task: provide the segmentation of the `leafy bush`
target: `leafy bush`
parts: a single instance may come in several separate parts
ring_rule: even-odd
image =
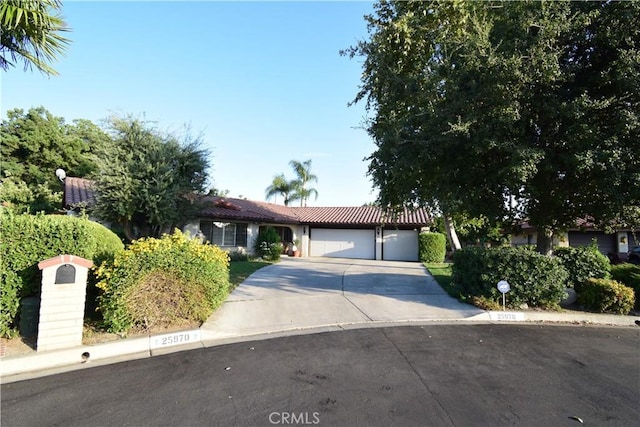
[[[279,260],[284,249],[279,235],[274,227],[266,227],[260,231],[256,240],[254,249],[257,256],[269,261],[277,261]]]
[[[628,287],[632,288],[634,290],[636,305],[637,309],[640,305],[640,265],[636,265],[628,263],[624,263],[611,266],[611,275],[612,279],[617,281]]]
[[[136,240],[125,250],[117,254],[113,262],[104,263],[97,271],[100,280],[97,285],[102,291],[99,300],[99,308],[102,313],[105,325],[110,332],[126,334],[132,330],[142,330],[197,321],[204,322],[218,306],[223,302],[229,291],[229,255],[218,247],[203,243],[198,239],[190,239],[176,229],[173,235],[165,235],[159,239],[152,238]]]
[[[446,238],[444,234],[438,233],[425,232],[419,234],[419,258],[421,262],[434,263],[441,263],[444,261],[446,253]]]
[[[474,297],[482,297],[496,301],[500,300],[502,295],[496,286],[501,279],[509,282],[511,289],[507,296],[507,305],[511,308],[518,308],[524,304],[533,307],[540,307],[557,308],[560,302],[566,295],[564,290],[567,273],[560,261],[531,251],[508,247],[498,248],[490,248],[472,247],[456,251],[453,258],[452,286],[463,299],[472,301]]]
[[[71,254],[92,260],[96,266],[104,260],[113,257],[116,252],[123,249],[123,245],[119,238],[103,226],[84,218],[56,215],[16,215],[5,212],[0,217],[2,224],[2,239],[0,243],[0,281],[1,285],[0,326],[0,336],[10,335],[15,327],[21,299],[33,295],[40,296],[41,273],[37,266],[40,261],[63,254]],[[88,279],[90,288],[94,273],[90,270]]]
[[[595,245],[580,247],[558,247],[554,249],[554,256],[560,260],[569,274],[566,286],[575,288],[577,292],[580,292],[581,286],[588,278],[601,278],[605,279],[610,277],[610,270],[611,266],[607,257],[600,252]]]
[[[236,250],[234,251],[229,252],[229,257],[231,262],[249,261],[249,255],[243,250]]]
[[[615,280],[590,278],[585,281],[582,285],[582,289],[578,296],[578,302],[586,307],[586,308],[600,312],[607,312],[621,314],[628,314],[633,307],[635,302],[635,297],[632,289],[623,285]]]

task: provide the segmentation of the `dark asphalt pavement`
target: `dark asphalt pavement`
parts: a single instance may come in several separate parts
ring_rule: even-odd
[[[586,425],[638,425],[640,421],[640,329],[573,326],[483,324],[479,325],[435,325],[351,330],[241,343],[183,352],[2,385],[1,393],[1,426],[246,426],[250,425],[391,426],[498,426],[502,425],[579,426],[578,416]]]

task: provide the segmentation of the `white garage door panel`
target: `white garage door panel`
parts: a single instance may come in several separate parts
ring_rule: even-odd
[[[343,258],[366,259],[374,259],[375,255],[375,230],[332,229],[315,229],[311,230],[310,256],[338,257]]]
[[[408,261],[418,261],[418,232],[413,230],[383,230],[383,260]]]

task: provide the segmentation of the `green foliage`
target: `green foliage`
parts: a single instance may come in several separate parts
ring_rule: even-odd
[[[444,261],[446,254],[446,235],[439,233],[424,232],[419,234],[419,258],[421,262],[432,263],[441,263]]]
[[[0,216],[2,224],[2,240],[0,244],[0,278],[2,289],[2,304],[0,308],[0,335],[5,336],[14,327],[19,305],[21,299],[28,296],[39,295],[41,283],[41,273],[37,266],[40,261],[63,254],[71,254],[92,260],[96,266],[104,260],[112,258],[116,252],[123,249],[123,245],[117,236],[101,225],[85,219],[68,216],[20,215],[5,213]],[[89,283],[94,279],[90,270]]]
[[[254,246],[254,250],[257,256],[269,261],[278,261],[280,258],[284,248],[279,235],[274,227],[265,227],[260,230]]]
[[[559,260],[545,256],[535,252],[508,247],[498,248],[491,248],[469,247],[455,252],[453,259],[454,263],[452,276],[453,280],[452,286],[463,299],[471,300],[475,297],[483,297],[496,301],[502,298],[496,286],[501,279],[509,282],[511,290],[507,295],[507,305],[512,308],[517,308],[523,304],[533,307],[540,307],[557,308],[560,302],[565,296],[565,287],[567,272]]]
[[[229,252],[229,257],[231,262],[249,261],[249,255],[243,250],[236,250],[234,251]]]
[[[600,312],[606,312],[620,314],[628,314],[634,306],[635,300],[633,289],[629,288],[614,280],[589,278],[582,286],[582,290],[578,293],[578,302],[586,307],[586,308]]]
[[[502,227],[498,224],[492,224],[486,217],[476,218],[470,218],[466,215],[455,215],[453,218],[455,225],[455,230],[462,245],[488,244],[495,245],[502,245],[508,241],[508,235],[505,234]],[[444,219],[441,215],[434,218],[434,223],[431,228],[431,231],[442,233],[446,235],[446,231],[444,223]]]
[[[203,243],[198,239],[190,239],[176,229],[173,235],[164,235],[161,239],[145,238],[135,241],[125,250],[117,254],[113,262],[103,264],[98,270],[97,274],[100,280],[97,286],[103,291],[99,298],[99,306],[105,324],[110,332],[125,334],[133,330],[143,330],[195,321],[204,322],[225,299],[229,291],[229,258],[226,252],[215,246]]]
[[[9,67],[15,66],[18,61],[24,62],[25,71],[34,67],[47,75],[55,75],[59,74],[48,64],[65,52],[70,40],[60,34],[69,30],[59,12],[63,4],[58,0],[13,0],[0,2],[0,24],[3,28],[0,32],[0,69],[7,71]]]
[[[634,290],[636,305],[637,309],[640,305],[640,265],[636,265],[628,263],[624,263],[611,266],[611,278],[616,281]]]
[[[377,147],[369,159],[369,175],[380,190],[379,201],[382,206],[427,205],[453,216],[486,217],[492,222],[524,218],[539,229],[552,231],[573,225],[576,218],[592,217],[600,225],[618,219],[628,206],[640,206],[640,186],[629,184],[640,182],[640,93],[638,89],[640,45],[634,41],[640,40],[640,2],[570,2],[528,1],[504,2],[454,1],[407,2],[394,0],[377,2],[373,15],[367,16],[369,38],[342,53],[363,59],[362,85],[353,102],[365,101],[371,117],[366,126]]]
[[[289,163],[296,174],[297,178],[290,182],[292,192],[290,195],[289,200],[300,200],[300,206],[306,206],[308,198],[313,194],[317,200],[318,194],[317,189],[308,187],[308,184],[312,182],[317,182],[317,176],[311,173],[311,159],[310,159],[303,162],[292,160]]]
[[[554,254],[562,263],[569,274],[567,281],[567,286],[575,289],[580,293],[581,286],[588,278],[600,278],[605,279],[610,277],[610,270],[611,266],[607,257],[600,252],[595,245],[579,247],[558,247],[554,249]]]
[[[7,111],[7,119],[2,121],[0,128],[2,163],[0,199],[4,205],[12,206],[16,212],[53,212],[62,208],[62,184],[55,175],[56,169],[61,168],[65,170],[68,176],[85,176],[97,168],[92,156],[96,149],[106,143],[109,137],[93,123],[87,120],[76,120],[71,124],[66,124],[63,118],[54,116],[43,107],[31,108],[26,114],[21,108]]]
[[[98,171],[94,177],[96,192],[96,199],[95,215],[104,220],[121,225],[129,241],[144,236],[158,237],[166,230],[178,226],[196,216],[200,206],[196,201],[198,196],[204,194],[207,184],[208,152],[201,148],[202,141],[199,137],[194,139],[188,133],[180,138],[162,133],[152,127],[149,123],[128,117],[124,118],[112,117],[110,123],[110,129],[113,139],[99,152]]]

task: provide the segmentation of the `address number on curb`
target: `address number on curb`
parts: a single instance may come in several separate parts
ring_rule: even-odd
[[[490,319],[494,321],[525,321],[524,313],[514,312],[503,312],[493,311],[489,313],[490,315]]]
[[[178,345],[196,342],[200,341],[201,337],[201,330],[194,330],[192,331],[185,331],[155,336],[150,337],[150,349],[153,349]]]

